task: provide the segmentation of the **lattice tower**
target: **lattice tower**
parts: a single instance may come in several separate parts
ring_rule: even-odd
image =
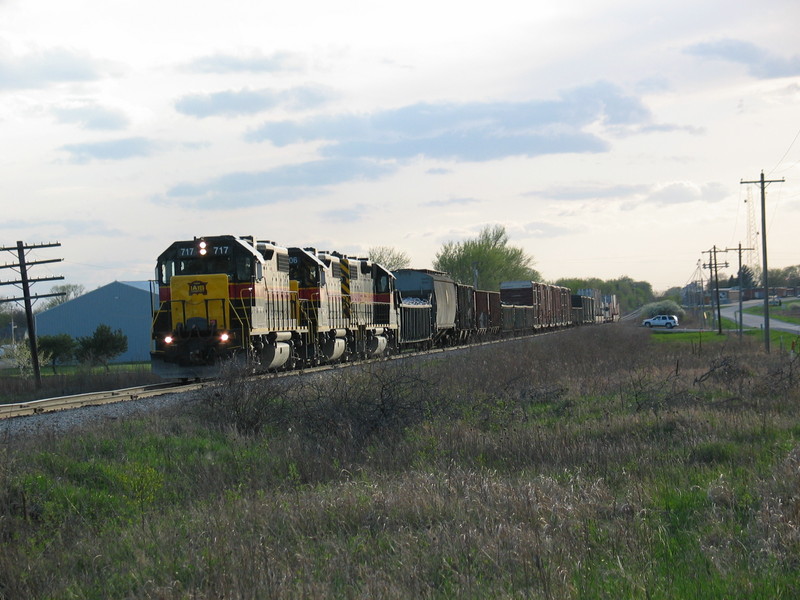
[[[744,253],[743,259],[743,263],[752,269],[756,269],[760,267],[758,248],[758,232],[756,228],[755,203],[753,200],[751,187],[747,186],[747,195],[745,202],[747,209],[747,243],[746,247],[750,249]]]

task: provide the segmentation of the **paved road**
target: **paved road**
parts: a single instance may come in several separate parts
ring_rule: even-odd
[[[770,313],[770,330],[783,331],[800,334],[800,325],[793,324],[780,321],[774,318],[771,310]],[[752,315],[745,312],[742,319],[744,327],[762,328],[764,319],[759,315]],[[721,313],[723,317],[731,319],[738,323],[738,317],[739,305],[737,303],[730,305],[723,305],[721,308]],[[763,305],[763,300],[753,300],[742,303],[744,308]]]

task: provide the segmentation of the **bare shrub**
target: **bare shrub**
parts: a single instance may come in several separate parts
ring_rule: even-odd
[[[377,435],[389,435],[399,433],[405,428],[440,413],[446,403],[440,394],[436,374],[436,369],[424,363],[401,364],[396,362],[380,362],[353,369],[346,369],[321,374],[305,380],[292,391],[295,421],[303,434],[318,439],[330,439],[357,446]]]
[[[206,416],[210,421],[223,426],[232,426],[241,434],[258,434],[267,426],[287,427],[292,418],[291,409],[287,395],[288,382],[270,377],[252,377],[248,367],[229,361],[222,366],[220,376],[203,391],[202,400],[206,410]]]
[[[776,560],[793,569],[800,568],[800,483],[800,447],[795,447],[782,462],[777,465],[771,478],[761,484],[762,501],[753,524],[752,534],[758,543],[759,560]]]
[[[436,369],[422,364],[402,364],[395,362],[380,362],[357,367],[308,374],[302,377],[254,378],[248,376],[246,369],[227,367],[221,378],[204,393],[204,402],[212,419],[220,424],[233,426],[241,433],[257,433],[267,426],[279,427],[319,441],[327,439],[358,446],[375,435],[395,433],[441,411],[443,407],[435,377]]]

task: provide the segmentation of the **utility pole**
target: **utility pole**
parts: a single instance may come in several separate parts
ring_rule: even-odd
[[[718,274],[718,269],[717,252],[725,252],[722,250],[718,250],[714,245],[711,250],[704,252],[710,254],[710,260],[709,264],[703,266],[712,270],[715,283],[715,288],[717,311],[718,334],[722,335],[721,311],[720,300]],[[722,266],[727,267],[729,263],[725,262]]]
[[[23,296],[19,297],[0,299],[0,303],[24,301],[32,365],[37,389],[42,385],[35,329],[35,322],[32,309],[33,301],[40,298],[63,296],[64,292],[38,295],[30,295],[30,284],[45,281],[64,280],[63,276],[47,277],[32,279],[28,278],[28,266],[59,262],[64,259],[51,259],[36,261],[27,261],[26,250],[55,247],[60,247],[60,243],[28,245],[18,240],[16,247],[1,247],[0,251],[16,252],[19,263],[0,265],[0,269],[8,267],[19,271],[20,279],[16,281],[0,282],[0,285],[21,285]]]
[[[738,245],[738,275],[737,274],[739,285],[739,310],[738,329],[739,337],[741,338],[743,334],[743,300],[742,277],[742,251],[750,251],[755,248],[742,248],[741,241]],[[737,250],[736,248],[726,248],[725,251]]]
[[[768,354],[770,351],[769,297],[767,250],[766,213],[765,209],[766,195],[766,184],[772,183],[785,182],[784,178],[777,180],[766,180],[762,169],[759,181],[740,181],[740,184],[760,184],[761,192],[761,209],[762,217],[761,221],[762,225],[762,262],[763,276],[764,298],[764,321],[765,349]]]

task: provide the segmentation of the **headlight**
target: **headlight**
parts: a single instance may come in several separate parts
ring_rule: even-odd
[[[168,345],[172,343],[173,339],[172,336],[168,335],[164,337],[164,343]]]
[[[230,338],[229,334],[226,332],[224,332],[220,334],[220,341],[224,343],[225,342],[227,342]]]

